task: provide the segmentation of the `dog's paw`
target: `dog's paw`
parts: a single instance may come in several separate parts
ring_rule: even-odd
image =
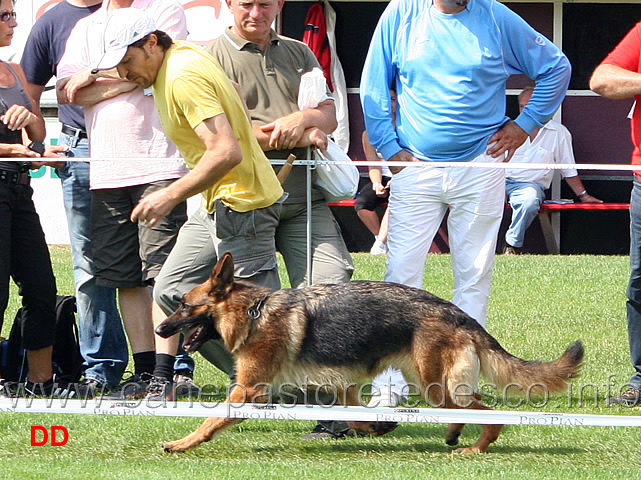
[[[450,435],[448,431],[448,434],[445,439],[447,445],[452,446],[457,446],[459,442],[460,432],[456,432],[451,434]]]
[[[398,423],[394,422],[348,422],[350,429],[354,431],[358,436],[365,436],[369,435],[378,436],[383,435],[397,428]]]
[[[482,453],[486,453],[486,451],[481,449],[477,447],[467,447],[465,448],[460,448],[453,451],[453,453],[458,454],[468,454],[475,453],[477,454]]]
[[[398,427],[398,423],[396,422],[376,422],[374,426],[375,430],[375,435],[383,435],[390,432],[394,430]]]
[[[369,426],[367,433],[374,436],[380,436],[388,433],[394,430],[398,427],[398,422],[371,422]]]
[[[165,453],[183,453],[186,449],[180,446],[179,442],[175,441],[171,441],[173,442],[168,442],[163,444],[163,449]]]

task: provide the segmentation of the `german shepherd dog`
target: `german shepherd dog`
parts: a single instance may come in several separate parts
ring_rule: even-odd
[[[374,376],[389,366],[401,369],[407,380],[417,384],[430,404],[448,408],[490,409],[482,404],[480,394],[470,391],[477,386],[479,372],[500,388],[513,382],[525,390],[537,385],[551,392],[563,390],[566,380],[576,377],[585,351],[580,341],[573,342],[558,360],[548,363],[523,360],[510,354],[474,320],[454,305],[423,290],[387,282],[359,281],[272,291],[249,282],[235,280],[232,256],[227,251],[215,266],[209,279],[185,295],[179,308],[157,328],[156,333],[166,338],[186,328],[184,347],[189,352],[197,351],[208,339],[220,339],[234,355],[237,384],[230,389],[227,401],[241,403],[258,397],[266,402],[268,386],[289,382],[300,385],[302,377],[321,384],[331,383],[347,405],[360,405],[356,388],[343,388]],[[181,452],[210,440],[225,428],[243,420],[211,417],[205,420],[197,430],[183,438],[163,445],[166,452]],[[484,452],[498,437],[503,425],[482,425],[482,435],[473,446],[456,450],[461,453]],[[349,422],[355,433],[380,435],[393,429],[397,425],[390,422]],[[450,424],[445,432],[447,445],[456,445],[464,424]],[[440,382],[443,388],[426,388]],[[462,384],[472,386],[467,390],[456,387]]]

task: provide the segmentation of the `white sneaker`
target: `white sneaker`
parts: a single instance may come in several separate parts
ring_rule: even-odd
[[[387,248],[386,243],[380,241],[380,240],[376,239],[372,247],[371,248],[369,253],[372,255],[383,255],[387,254],[388,249]]]
[[[367,406],[368,408],[385,407],[395,407],[406,402],[407,402],[407,397],[398,394],[394,392],[389,392],[389,390],[385,390],[383,391],[378,391],[372,395],[370,400]]]

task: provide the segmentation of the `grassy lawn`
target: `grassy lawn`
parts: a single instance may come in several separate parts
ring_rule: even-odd
[[[220,437],[183,455],[166,455],[160,447],[163,441],[179,438],[193,430],[202,420],[195,418],[153,418],[0,413],[0,452],[4,461],[0,478],[155,478],[374,479],[452,478],[565,479],[639,479],[639,431],[634,428],[507,426],[487,455],[453,455],[443,439],[445,425],[404,424],[385,437],[336,440],[305,441],[298,438],[314,426],[313,422],[251,420],[225,431]],[[639,415],[639,410],[605,406],[608,387],[612,392],[624,385],[631,374],[628,356],[624,293],[628,275],[628,257],[615,256],[497,256],[487,329],[513,354],[530,359],[548,360],[559,356],[571,341],[582,338],[587,352],[581,377],[573,382],[572,391],[553,396],[543,405],[517,405],[519,397],[511,398],[507,405],[497,404],[498,409],[540,410],[571,413]],[[431,255],[426,269],[425,288],[447,299],[451,298],[452,280],[449,255]],[[69,431],[69,442],[63,447],[30,447],[31,425],[64,425]],[[70,295],[73,291],[68,248],[52,247],[59,292]],[[355,253],[355,279],[383,279],[384,258]],[[225,377],[197,356],[196,383],[225,385]],[[6,336],[19,300],[13,289],[2,333]],[[480,432],[480,427],[467,426],[461,438],[462,446],[473,444]]]

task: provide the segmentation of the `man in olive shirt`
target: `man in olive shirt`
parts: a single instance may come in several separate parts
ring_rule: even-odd
[[[271,27],[285,0],[226,0],[234,19],[234,25],[205,49],[217,59],[229,77],[240,85],[242,95],[249,110],[254,132],[268,158],[284,159],[292,152],[300,159],[307,158],[310,145],[323,150],[327,148],[327,137],[337,126],[334,101],[330,97],[315,108],[299,111],[297,100],[302,75],[320,66],[312,51],[303,42],[277,35]],[[307,243],[306,169],[302,165],[293,168],[283,187],[289,196],[284,203],[276,233],[276,248],[282,253],[292,288],[306,285]],[[353,264],[335,220],[321,192],[312,187],[311,226],[312,268],[310,284],[348,282],[353,272]],[[333,435],[329,430],[337,430],[329,423],[317,426],[317,436]]]

